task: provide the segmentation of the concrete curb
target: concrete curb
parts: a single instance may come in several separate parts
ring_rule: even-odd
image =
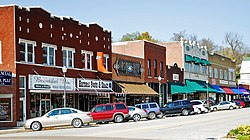
[[[18,128],[14,128],[8,129],[0,130],[0,135],[13,133],[17,133],[27,131],[22,127]]]

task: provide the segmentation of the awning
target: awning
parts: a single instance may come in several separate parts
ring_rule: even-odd
[[[221,86],[221,87],[226,93],[227,94],[232,94],[232,95],[236,93],[234,92],[228,87]]]
[[[185,57],[185,61],[187,62],[194,61],[193,57],[189,55],[186,54]]]
[[[193,90],[188,88],[185,84],[178,82],[171,82],[169,83],[170,93],[173,94],[188,94],[196,91]]]
[[[245,88],[241,87],[239,87],[239,90],[245,95],[249,95],[249,93]]]
[[[211,85],[216,91],[217,89],[217,93],[225,94],[225,92],[220,86],[216,85]]]
[[[123,89],[123,91],[127,94],[142,95],[158,95],[158,93],[156,92],[151,88],[145,84],[138,84],[122,83],[118,83]]]
[[[195,80],[186,79],[186,84],[188,88],[193,90],[197,92],[206,92],[208,91],[210,93],[217,93],[217,90],[213,89],[213,88],[209,83],[208,85],[205,81]]]
[[[234,87],[230,87],[231,90],[236,94],[244,94],[238,89],[240,88]]]
[[[201,59],[197,57],[193,57],[194,61],[194,63],[202,63]]]
[[[210,65],[212,64],[208,61],[204,59],[201,59],[202,64],[205,65]]]

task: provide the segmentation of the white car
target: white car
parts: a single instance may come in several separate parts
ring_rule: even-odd
[[[129,119],[133,119],[136,123],[136,121],[140,121],[141,118],[147,118],[148,116],[147,112],[145,112],[147,111],[136,107],[130,106],[128,106],[129,111],[129,115],[130,115]]]
[[[24,128],[28,129],[32,129],[33,131],[37,131],[43,129],[41,128],[47,127],[62,126],[71,125],[76,128],[80,128],[83,124],[88,124],[94,120],[89,112],[83,112],[79,110],[72,108],[57,108],[52,110],[40,117],[29,119],[25,122],[24,127]]]
[[[194,113],[200,114],[201,113],[207,113],[208,111],[208,110],[205,106],[203,102],[204,101],[198,100],[192,100],[190,101],[193,107],[194,111]]]
[[[219,110],[228,109],[233,110],[231,109],[237,108],[237,105],[234,103],[228,101],[225,101],[221,102],[217,104],[210,107],[211,111],[215,111]]]

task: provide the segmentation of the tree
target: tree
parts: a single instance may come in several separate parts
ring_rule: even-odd
[[[149,33],[150,32],[145,32],[141,33],[139,32],[135,32],[130,34],[128,33],[127,32],[125,36],[124,34],[121,40],[122,41],[126,41],[141,40],[145,40],[153,42],[159,42],[159,41],[153,38]]]
[[[201,46],[207,46],[207,50],[209,54],[210,53],[217,51],[219,47],[218,45],[214,45],[216,44],[209,38],[202,38],[199,42]]]
[[[169,40],[173,41],[181,41],[181,38],[186,39],[187,39],[187,37],[186,30],[182,30],[184,31],[180,31],[177,33],[173,33],[174,36]]]

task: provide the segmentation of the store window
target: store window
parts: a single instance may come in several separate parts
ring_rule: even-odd
[[[148,77],[151,77],[151,61],[152,60],[148,59],[147,64],[148,73]]]
[[[92,62],[93,52],[91,51],[87,51],[83,50],[82,53],[83,58],[82,59],[83,65],[83,69],[90,70],[92,70]]]
[[[55,45],[48,44],[46,43],[42,43],[43,53],[43,64],[51,66],[55,66],[55,51],[57,50],[57,46]]]
[[[74,57],[75,49],[74,48],[62,47],[63,55],[63,66],[65,66],[69,68],[73,68],[74,66]]]
[[[23,39],[19,39],[20,49],[20,61],[23,62],[30,63],[34,63],[35,61],[35,57],[34,48],[36,45],[37,44],[33,41]]]
[[[157,60],[155,58],[154,63],[154,77],[158,77],[157,70]]]
[[[12,117],[13,119],[12,104],[12,95],[6,94],[0,94],[0,122],[11,122],[13,121]]]
[[[108,63],[109,55],[108,54],[104,54],[104,66],[106,69],[107,71],[108,69]]]

